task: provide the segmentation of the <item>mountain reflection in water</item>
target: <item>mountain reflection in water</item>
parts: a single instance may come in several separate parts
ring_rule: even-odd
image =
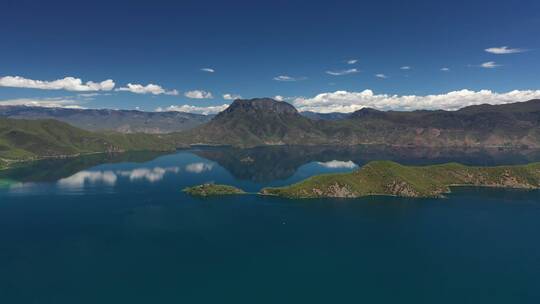
[[[150,167],[142,165],[164,155],[163,153],[145,152],[106,154],[96,154],[73,158],[43,160],[28,164],[23,164],[11,169],[0,171],[0,184],[9,185],[18,182],[24,183],[37,182],[56,182],[61,186],[66,187],[97,183],[104,185],[114,185],[119,178],[126,178],[131,181],[144,180],[150,182],[160,181],[167,174],[174,174],[182,171],[191,174],[199,174],[213,170],[216,164],[223,168],[236,179],[259,183],[268,183],[290,178],[304,165],[313,164],[329,170],[353,170],[372,160],[390,160],[409,165],[420,165],[440,163],[457,162],[468,165],[492,166],[497,165],[521,164],[540,161],[540,150],[486,149],[449,149],[411,148],[380,146],[362,146],[342,147],[320,146],[270,146],[245,149],[229,147],[200,147],[177,152],[190,154],[207,161],[195,161],[181,166],[177,165],[157,166]],[[128,170],[88,170],[102,164],[114,164],[116,163],[140,163],[141,167],[135,167]]]
[[[303,165],[314,162],[326,167],[332,167],[353,168],[374,160],[392,160],[402,164],[413,165],[421,165],[441,163],[456,162],[468,165],[490,166],[506,164],[523,164],[540,160],[540,150],[486,149],[449,149],[413,148],[378,146],[362,146],[342,147],[320,146],[272,146],[247,149],[229,148],[215,148],[193,149],[192,153],[209,160],[215,161],[238,179],[248,180],[262,183],[285,179],[291,176]]]

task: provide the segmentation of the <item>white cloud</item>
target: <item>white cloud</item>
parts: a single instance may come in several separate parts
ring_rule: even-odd
[[[78,95],[77,93],[77,98],[79,98],[88,101],[93,100],[98,96],[108,96],[113,95],[110,93],[79,93]]]
[[[214,106],[201,107],[189,105],[179,105],[181,106],[173,105],[165,108],[159,107],[156,110],[157,112],[170,111],[186,112],[191,113],[204,114],[202,115],[214,114],[218,113],[226,109],[229,105],[227,104],[222,104],[224,105]]]
[[[359,92],[338,91],[319,94],[312,98],[297,98],[291,103],[300,111],[310,111],[326,113],[333,112],[340,112],[344,113],[351,112],[367,107],[383,110],[402,110],[407,111],[411,110],[424,109],[435,110],[433,109],[455,110],[467,106],[487,103],[492,104],[502,104],[523,101],[540,98],[540,90],[516,90],[504,93],[497,93],[490,90],[485,90],[475,91],[464,89],[462,90],[449,92],[445,94],[420,96],[414,95],[402,95],[374,94],[372,90],[366,90]]]
[[[101,94],[99,93],[79,93],[81,94],[76,94],[80,97],[93,97],[98,96]]]
[[[70,99],[66,99],[60,98],[61,99],[53,98],[36,99],[28,98],[20,98],[18,99],[0,100],[0,106],[21,106],[44,107],[48,107],[71,108],[83,108],[78,104],[80,101]]]
[[[280,81],[289,82],[305,80],[307,78],[305,77],[293,77],[286,75],[281,75],[274,77],[273,80]]]
[[[185,97],[195,99],[212,99],[213,97],[212,93],[202,90],[194,90],[184,93],[184,95]]]
[[[375,77],[382,79],[384,79],[389,78],[384,74],[376,74]]]
[[[3,87],[28,88],[36,89],[51,90],[83,91],[109,91],[113,89],[115,85],[114,80],[108,79],[98,83],[91,81],[85,82],[84,84],[80,78],[68,77],[51,81],[46,81],[29,79],[18,76],[5,76],[0,78],[0,86]]]
[[[231,100],[240,99],[242,98],[242,96],[235,94],[231,94],[227,93],[222,95],[223,99],[227,100]]]
[[[359,69],[353,68],[351,69],[342,70],[336,71],[326,71],[327,74],[335,76],[339,76],[351,74],[360,72],[357,70]]]
[[[160,86],[155,84],[151,84],[151,83],[145,86],[146,85],[128,83],[126,87],[122,87],[115,90],[118,91],[126,91],[131,92],[137,94],[148,94],[159,95],[163,94],[168,95],[177,95],[180,93],[176,90],[172,90],[168,91],[163,88]]]
[[[112,171],[81,171],[69,177],[61,179],[56,183],[62,187],[81,187],[87,184],[93,184],[100,183],[111,186],[115,185],[117,179],[117,175]]]
[[[112,95],[109,93],[81,93],[77,94],[77,97],[86,100],[94,100],[94,96],[95,97],[103,95]]]
[[[203,172],[212,170],[213,168],[213,164],[204,163],[200,162],[201,163],[194,163],[190,164],[185,167],[185,170],[191,173],[199,174]]]
[[[180,167],[169,167],[165,168],[159,167],[153,168],[137,168],[132,170],[122,171],[117,172],[119,176],[129,177],[130,181],[145,180],[152,183],[162,180],[166,173],[177,173],[180,171]]]
[[[446,67],[444,67],[440,69],[441,71],[445,72],[450,71],[450,68]]]
[[[273,99],[277,101],[284,101],[285,99],[286,98],[280,95],[275,95]]]
[[[352,161],[345,161],[331,160],[333,161],[323,162],[317,162],[317,164],[323,167],[333,169],[339,169],[343,168],[344,169],[352,169],[358,166]]]
[[[413,68],[409,66],[403,66],[399,68],[402,70],[410,70]]]
[[[347,64],[351,65],[354,64],[355,64],[359,61],[356,59],[349,59],[348,61],[347,59]]]
[[[214,73],[216,71],[212,68],[202,68],[201,71],[210,73]]]
[[[491,69],[494,68],[501,66],[501,65],[494,63],[496,62],[490,61],[489,62],[485,62],[480,65],[480,67],[485,68]]]
[[[511,48],[507,46],[504,46],[500,47],[493,47],[485,49],[486,52],[494,54],[509,54],[526,52],[527,51],[526,49],[512,48]]]

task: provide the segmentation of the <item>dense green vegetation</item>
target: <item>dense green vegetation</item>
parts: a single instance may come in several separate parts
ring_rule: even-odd
[[[216,184],[201,184],[203,185],[198,185],[190,187],[183,189],[183,191],[193,196],[198,196],[205,197],[210,196],[233,195],[244,194],[246,193],[242,190],[233,186]]]
[[[65,157],[83,154],[107,152],[116,152],[142,150],[162,151],[167,150],[172,150],[176,147],[167,139],[160,135],[140,134],[94,133],[76,128],[68,124],[53,120],[28,120],[0,118],[0,166],[6,166],[14,162],[51,157]]]
[[[479,167],[467,166],[455,163],[426,166],[406,166],[390,161],[372,161],[354,172],[338,174],[330,174],[315,176],[290,186],[278,188],[266,188],[261,191],[262,194],[294,198],[343,197],[357,197],[373,195],[390,195],[408,197],[438,197],[450,191],[449,187],[463,185],[493,187],[529,189],[540,188],[540,163],[532,163],[527,165],[513,166]]]

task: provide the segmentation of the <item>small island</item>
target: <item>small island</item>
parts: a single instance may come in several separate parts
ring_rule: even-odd
[[[382,195],[419,198],[442,197],[445,193],[449,193],[452,186],[469,186],[526,189],[540,189],[540,163],[533,163],[525,165],[486,167],[467,166],[455,163],[425,166],[406,166],[390,161],[373,161],[351,173],[327,174],[314,176],[298,183],[288,186],[276,188],[263,188],[259,194],[266,195],[271,195],[288,198],[356,198],[365,196]]]
[[[184,188],[183,191],[193,196],[204,197],[214,196],[233,195],[246,194],[246,192],[240,189],[233,186],[208,183],[207,183],[206,184],[198,185],[190,187]]]

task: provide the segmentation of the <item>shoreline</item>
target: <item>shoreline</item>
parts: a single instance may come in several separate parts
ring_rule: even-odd
[[[86,156],[92,155],[103,154],[119,154],[135,152],[168,152],[170,151],[164,151],[142,150],[132,150],[134,151],[128,150],[130,151],[111,151],[97,152],[79,153],[66,155],[62,155],[54,156],[56,155],[48,156],[44,156],[36,157],[31,159],[17,160],[12,160],[8,159],[0,158],[0,161],[2,161],[7,165],[4,167],[0,167],[0,171],[11,169],[13,168],[12,164],[22,164],[42,161],[47,160],[53,160],[68,159]],[[180,150],[178,149],[174,150],[169,152],[173,152]]]

